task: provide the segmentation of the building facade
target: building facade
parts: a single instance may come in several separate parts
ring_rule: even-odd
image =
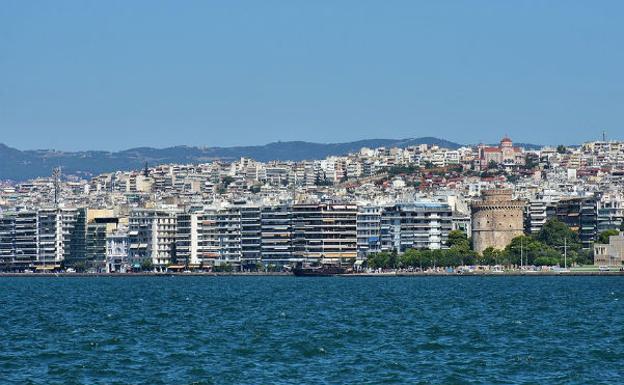
[[[523,218],[524,202],[512,199],[512,195],[511,190],[501,189],[483,191],[481,201],[473,202],[471,206],[472,212],[472,229],[473,249],[479,253],[490,247],[497,249],[503,249],[510,243],[512,239],[523,234]]]
[[[624,267],[624,233],[620,232],[620,234],[611,236],[610,235],[608,244],[594,244],[594,264],[597,266],[605,266],[621,268]]]

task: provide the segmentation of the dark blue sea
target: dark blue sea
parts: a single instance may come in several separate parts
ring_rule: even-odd
[[[0,278],[0,384],[583,384],[624,384],[624,278],[615,277],[443,277],[381,278],[211,277],[177,277]]]

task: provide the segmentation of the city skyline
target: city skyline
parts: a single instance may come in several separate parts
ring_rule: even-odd
[[[618,232],[624,230],[623,189],[624,142],[589,141],[578,147],[548,147],[526,150],[504,136],[498,144],[446,148],[437,143],[416,143],[403,147],[384,146],[360,148],[343,155],[332,155],[313,160],[263,162],[246,157],[192,163],[187,159],[163,161],[137,168],[110,170],[93,174],[81,169],[27,180],[0,182],[0,269],[22,272],[73,269],[111,272],[222,269],[250,270],[286,268],[305,260],[358,266],[370,269],[397,267],[383,253],[396,252],[405,267],[423,269],[419,258],[429,258],[429,268],[441,265],[498,265],[506,258],[508,264],[543,266],[594,265],[594,270],[603,265],[619,266],[622,257],[618,246],[624,239]],[[78,163],[90,163],[89,156],[81,156]],[[111,156],[108,163],[118,162]]]
[[[624,310],[624,114],[623,1],[556,1],[204,0],[66,0],[44,1],[3,0],[0,4],[0,300],[0,379],[2,384],[346,384],[620,383]]]
[[[52,148],[62,150],[119,150],[143,146],[162,148],[177,145],[223,146],[252,145],[294,140],[331,143],[378,137],[402,138],[434,135],[461,143],[479,142],[494,143],[504,133],[518,141],[541,144],[579,143],[620,131],[623,75],[620,70],[624,61],[618,42],[624,28],[610,15],[620,14],[624,6],[616,1],[590,5],[582,2],[517,4],[458,2],[452,4],[399,2],[388,8],[374,2],[312,3],[275,3],[268,7],[254,2],[226,3],[92,3],[65,1],[34,6],[23,2],[7,2],[0,17],[0,42],[4,50],[0,62],[0,126],[4,135],[0,142],[21,149]]]

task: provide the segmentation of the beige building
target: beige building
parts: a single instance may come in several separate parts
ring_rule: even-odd
[[[609,244],[594,244],[594,264],[598,266],[615,266],[620,267],[624,266],[624,233],[621,232],[619,235],[614,235],[609,237]]]
[[[510,243],[512,239],[523,234],[523,215],[524,201],[512,200],[512,195],[511,190],[503,189],[483,191],[481,201],[473,202],[471,206],[472,210],[472,235],[474,250],[481,253],[490,246],[496,249],[503,249]]]
[[[478,148],[478,154],[481,168],[487,168],[491,162],[508,166],[521,165],[525,164],[525,155],[521,148],[515,147],[514,148],[512,140],[505,136],[500,142],[499,146],[492,147],[481,145]]]

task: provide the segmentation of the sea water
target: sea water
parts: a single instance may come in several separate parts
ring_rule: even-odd
[[[0,384],[616,384],[624,382],[624,277],[373,277],[369,278],[225,277],[175,277],[126,277],[0,278]]]

